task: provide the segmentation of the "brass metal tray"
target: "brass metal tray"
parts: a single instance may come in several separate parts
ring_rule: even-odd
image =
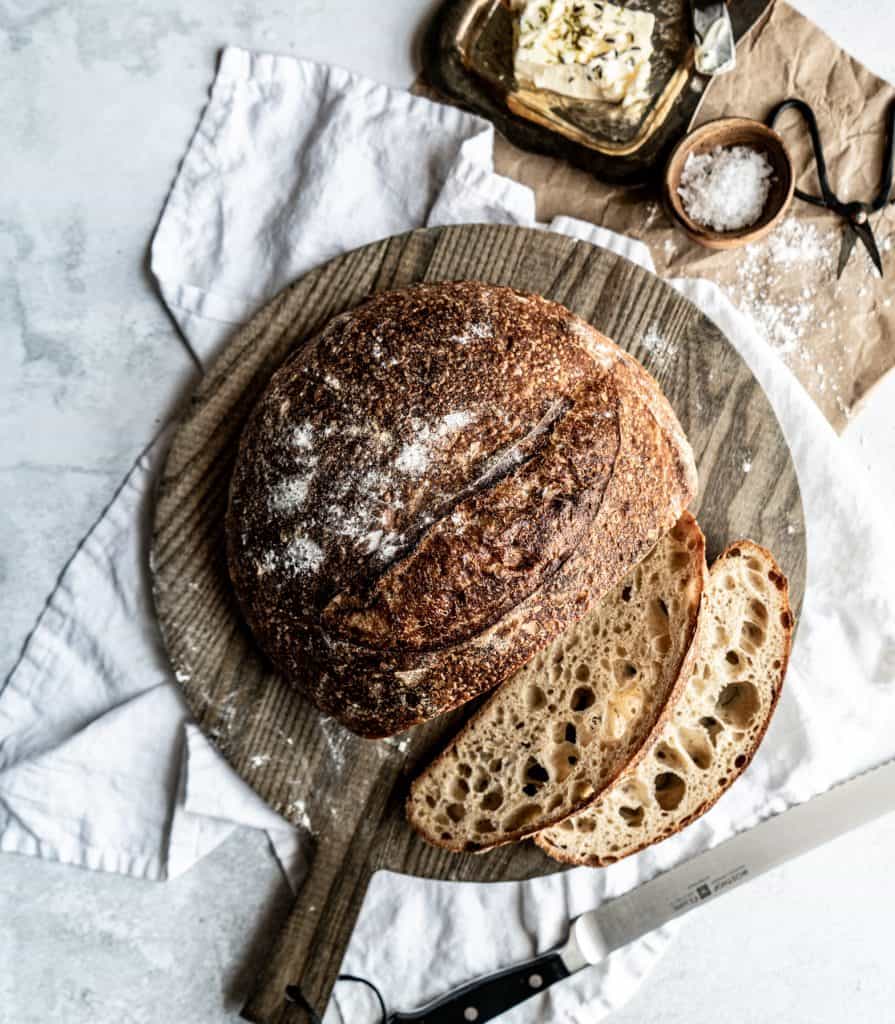
[[[446,97],[487,118],[517,146],[567,159],[609,183],[636,184],[646,181],[688,127],[709,79],[695,73],[693,41],[687,0],[631,0],[623,5],[652,12],[656,20],[653,36],[654,49],[647,101],[630,107],[599,101],[582,101],[550,92],[521,88],[513,75],[513,17],[499,0],[446,0],[431,20],[423,40],[423,68],[428,83]],[[768,13],[774,0],[730,0],[729,7],[735,37],[737,41]]]

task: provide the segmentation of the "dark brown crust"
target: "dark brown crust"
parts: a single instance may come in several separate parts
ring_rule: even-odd
[[[699,612],[707,571],[705,564],[705,538],[694,517],[688,512],[684,512],[680,518],[695,535],[698,545],[692,554],[701,562],[702,570],[700,577],[700,600],[688,630],[686,651],[674,684],[669,692],[667,700],[656,721],[638,749],[592,796],[578,804],[573,812],[560,814],[535,827],[522,828],[514,832],[508,833],[498,842],[480,845],[473,851],[460,851],[450,844],[431,834],[419,823],[413,819],[414,791],[420,776],[413,783],[405,805],[405,812],[409,823],[429,844],[457,852],[470,852],[483,853],[500,846],[530,838],[537,840],[538,833],[557,824],[574,814],[586,810],[626,771],[637,765],[663,728],[683,691],[691,672],[696,649],[700,619]],[[458,733],[430,764],[426,773],[446,757],[459,735]],[[464,726],[464,731],[472,727],[475,722],[487,710],[487,703],[475,713]]]
[[[789,613],[790,625],[784,632],[785,644],[778,678],[766,717],[752,747],[744,755],[746,759],[740,768],[729,773],[727,784],[717,790],[714,796],[700,805],[677,826],[661,839],[647,841],[611,860],[605,860],[599,857],[575,857],[555,846],[538,834],[533,837],[537,845],[553,859],[563,864],[594,867],[607,867],[677,834],[709,811],[748,768],[763,740],[775,712],[783,687],[790,657],[795,623],[795,619],[789,600],[788,581],[769,550],[750,540],[740,540],[729,545],[713,563],[712,570],[726,558],[739,557],[742,553],[753,554],[768,561],[780,582],[774,581],[782,592],[783,614]],[[624,771],[634,766],[634,761]],[[649,748],[648,743],[642,753]]]
[[[227,519],[228,561],[237,596],[254,634],[275,665],[320,707],[363,736],[387,736],[455,707],[501,682],[605,593],[672,526],[695,493],[695,468],[689,447],[659,387],[640,365],[561,305],[503,288],[462,281],[379,294],[331,324],[277,371],[245,427],[233,479]],[[371,477],[385,493],[387,508],[375,525],[397,539],[388,555],[375,534],[348,540],[332,526],[332,508],[356,508]],[[419,454],[419,436],[431,442],[424,474],[394,472],[396,456]],[[302,509],[273,507],[273,496],[294,485],[302,491]],[[297,560],[284,569],[276,560],[298,536]],[[286,440],[305,428],[318,442],[290,447]]]

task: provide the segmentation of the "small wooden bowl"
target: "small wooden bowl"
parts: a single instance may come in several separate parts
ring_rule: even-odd
[[[790,156],[780,135],[759,121],[738,117],[727,117],[708,122],[686,135],[673,150],[665,169],[663,183],[663,201],[671,217],[692,241],[712,250],[732,249],[761,239],[773,230],[785,215],[792,200],[794,185],[794,173]],[[760,218],[753,224],[738,230],[722,232],[698,224],[687,215],[678,192],[685,162],[690,154],[703,154],[719,146],[726,147],[744,145],[765,154],[773,169],[771,188]]]

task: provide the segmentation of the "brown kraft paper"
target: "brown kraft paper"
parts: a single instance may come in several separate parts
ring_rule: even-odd
[[[895,362],[895,206],[871,217],[887,277],[881,281],[859,241],[839,282],[835,277],[842,227],[838,216],[795,199],[787,218],[768,239],[739,249],[715,253],[693,244],[667,219],[655,188],[627,189],[609,186],[559,160],[522,151],[498,136],[495,148],[495,170],[534,189],[540,221],[561,214],[577,217],[647,242],[661,277],[698,276],[717,282],[737,306],[753,318],[765,338],[789,366],[835,428],[841,430],[862,399]],[[756,27],[738,46],[736,70],[711,81],[693,124],[730,114],[764,119],[779,100],[800,97],[812,105],[818,119],[832,187],[842,200],[870,200],[877,191],[884,140],[884,116],[895,90],[844,52],[828,35],[786,3],[778,2],[764,23]],[[808,138],[794,112],[786,113],[778,126],[791,150],[799,188],[819,192]]]

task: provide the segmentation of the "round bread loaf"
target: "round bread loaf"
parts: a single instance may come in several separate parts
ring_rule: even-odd
[[[363,736],[388,736],[459,705],[500,683],[611,588],[672,527],[696,491],[696,472],[690,447],[658,385],[638,363],[571,311],[538,296],[476,282],[456,282],[377,294],[300,346],[272,378],[243,431],[231,485],[227,527],[229,570],[242,610],[257,640],[277,668],[323,710]]]

